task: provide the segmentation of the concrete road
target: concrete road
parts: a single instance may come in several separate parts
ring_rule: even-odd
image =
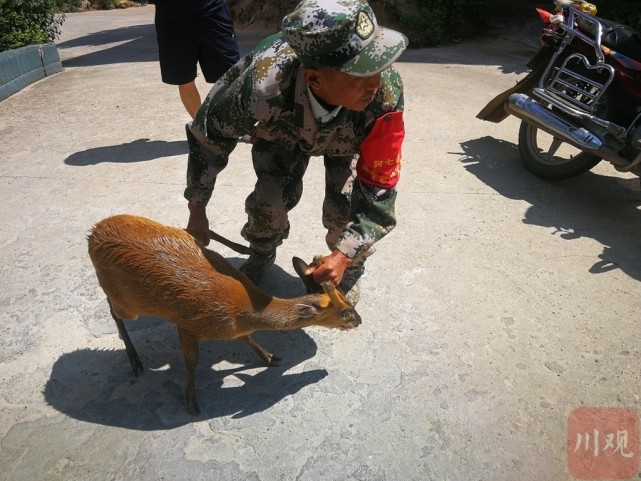
[[[429,481],[569,480],[590,454],[596,463],[615,462],[629,479],[638,475],[638,417],[640,410],[641,337],[639,324],[641,261],[639,180],[602,164],[577,180],[555,183],[541,181],[522,169],[516,147],[518,123],[512,118],[496,126],[474,118],[485,102],[520,78],[537,39],[529,34],[407,52],[398,64],[406,85],[407,137],[397,210],[399,223],[368,263],[359,310],[365,322],[349,333],[319,329],[258,333],[256,339],[284,359],[280,367],[267,368],[240,342],[204,342],[198,373],[198,394],[203,414],[195,418],[186,414],[183,403],[185,375],[173,325],[150,317],[128,325],[147,372],[135,379],[87,255],[85,235],[93,223],[115,213],[134,213],[180,227],[188,220],[183,193],[187,151],[184,129],[187,119],[174,88],[160,83],[151,7],[68,15],[58,46],[66,70],[33,85],[0,103],[0,273],[0,480],[92,480]],[[307,258],[324,251],[320,211],[322,161],[311,161],[303,199],[291,216],[292,230],[262,288],[287,298],[303,292],[288,261],[293,254]],[[239,242],[244,200],[254,182],[247,144],[238,146],[220,179],[208,212],[216,231]],[[576,431],[567,430],[571,412],[581,408],[616,407],[605,413],[610,426],[579,418]],[[238,266],[243,258],[220,246],[219,251]],[[593,454],[595,430],[600,433],[599,457]],[[243,50],[256,39],[242,35]]]

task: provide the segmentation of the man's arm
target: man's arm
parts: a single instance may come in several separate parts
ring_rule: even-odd
[[[189,148],[187,175],[187,186],[183,195],[187,199],[190,213],[187,228],[207,246],[209,239],[209,224],[205,208],[211,198],[218,174],[226,167],[230,154],[236,146],[239,137],[249,133],[255,122],[250,111],[251,76],[246,74],[246,70],[241,72],[239,66],[235,66],[217,82],[200,108],[193,123],[187,126],[187,136]]]
[[[355,258],[369,249],[396,226],[395,203],[397,193],[395,186],[400,176],[401,158],[401,148],[404,137],[403,112],[403,91],[401,78],[393,68],[383,74],[386,75],[381,94],[384,101],[372,109],[380,108],[367,136],[360,146],[360,154],[357,164],[357,176],[354,182],[351,196],[349,220],[333,252],[323,259],[323,265],[312,271],[316,282],[331,280],[336,283],[342,279],[345,268],[349,266]]]
[[[249,68],[242,69],[242,62],[233,67],[216,83],[199,109],[193,123],[187,126],[187,136],[189,148],[187,182],[185,197],[190,202],[201,205],[207,205],[213,191],[217,176],[227,165],[229,156],[236,146],[238,138],[249,133],[255,123],[251,110],[252,80]]]
[[[336,247],[341,252],[350,259],[354,259],[360,254],[366,251],[391,231],[396,225],[395,204],[397,193],[395,188],[385,189],[363,183],[357,179],[354,184],[351,198],[350,221],[340,237]]]

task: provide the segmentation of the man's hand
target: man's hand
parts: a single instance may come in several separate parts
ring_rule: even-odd
[[[190,213],[186,230],[192,235],[206,246],[210,243],[209,222],[206,213],[206,207],[189,202],[188,206]]]
[[[311,274],[315,283],[320,284],[323,282],[330,281],[335,285],[339,285],[343,277],[345,269],[351,264],[352,260],[339,251],[334,249],[331,254],[320,258],[320,262],[317,260],[311,264],[305,273],[307,276]]]

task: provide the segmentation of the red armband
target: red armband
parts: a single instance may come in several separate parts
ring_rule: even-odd
[[[405,135],[402,111],[396,111],[385,114],[377,119],[375,124],[367,138],[360,144],[360,155],[356,167],[357,176],[362,182],[388,189],[394,187],[399,179],[401,163],[401,147]]]

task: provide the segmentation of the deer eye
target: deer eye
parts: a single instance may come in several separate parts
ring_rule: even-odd
[[[340,311],[340,315],[341,319],[346,320],[350,319],[352,317],[352,313],[350,309],[343,309]]]

